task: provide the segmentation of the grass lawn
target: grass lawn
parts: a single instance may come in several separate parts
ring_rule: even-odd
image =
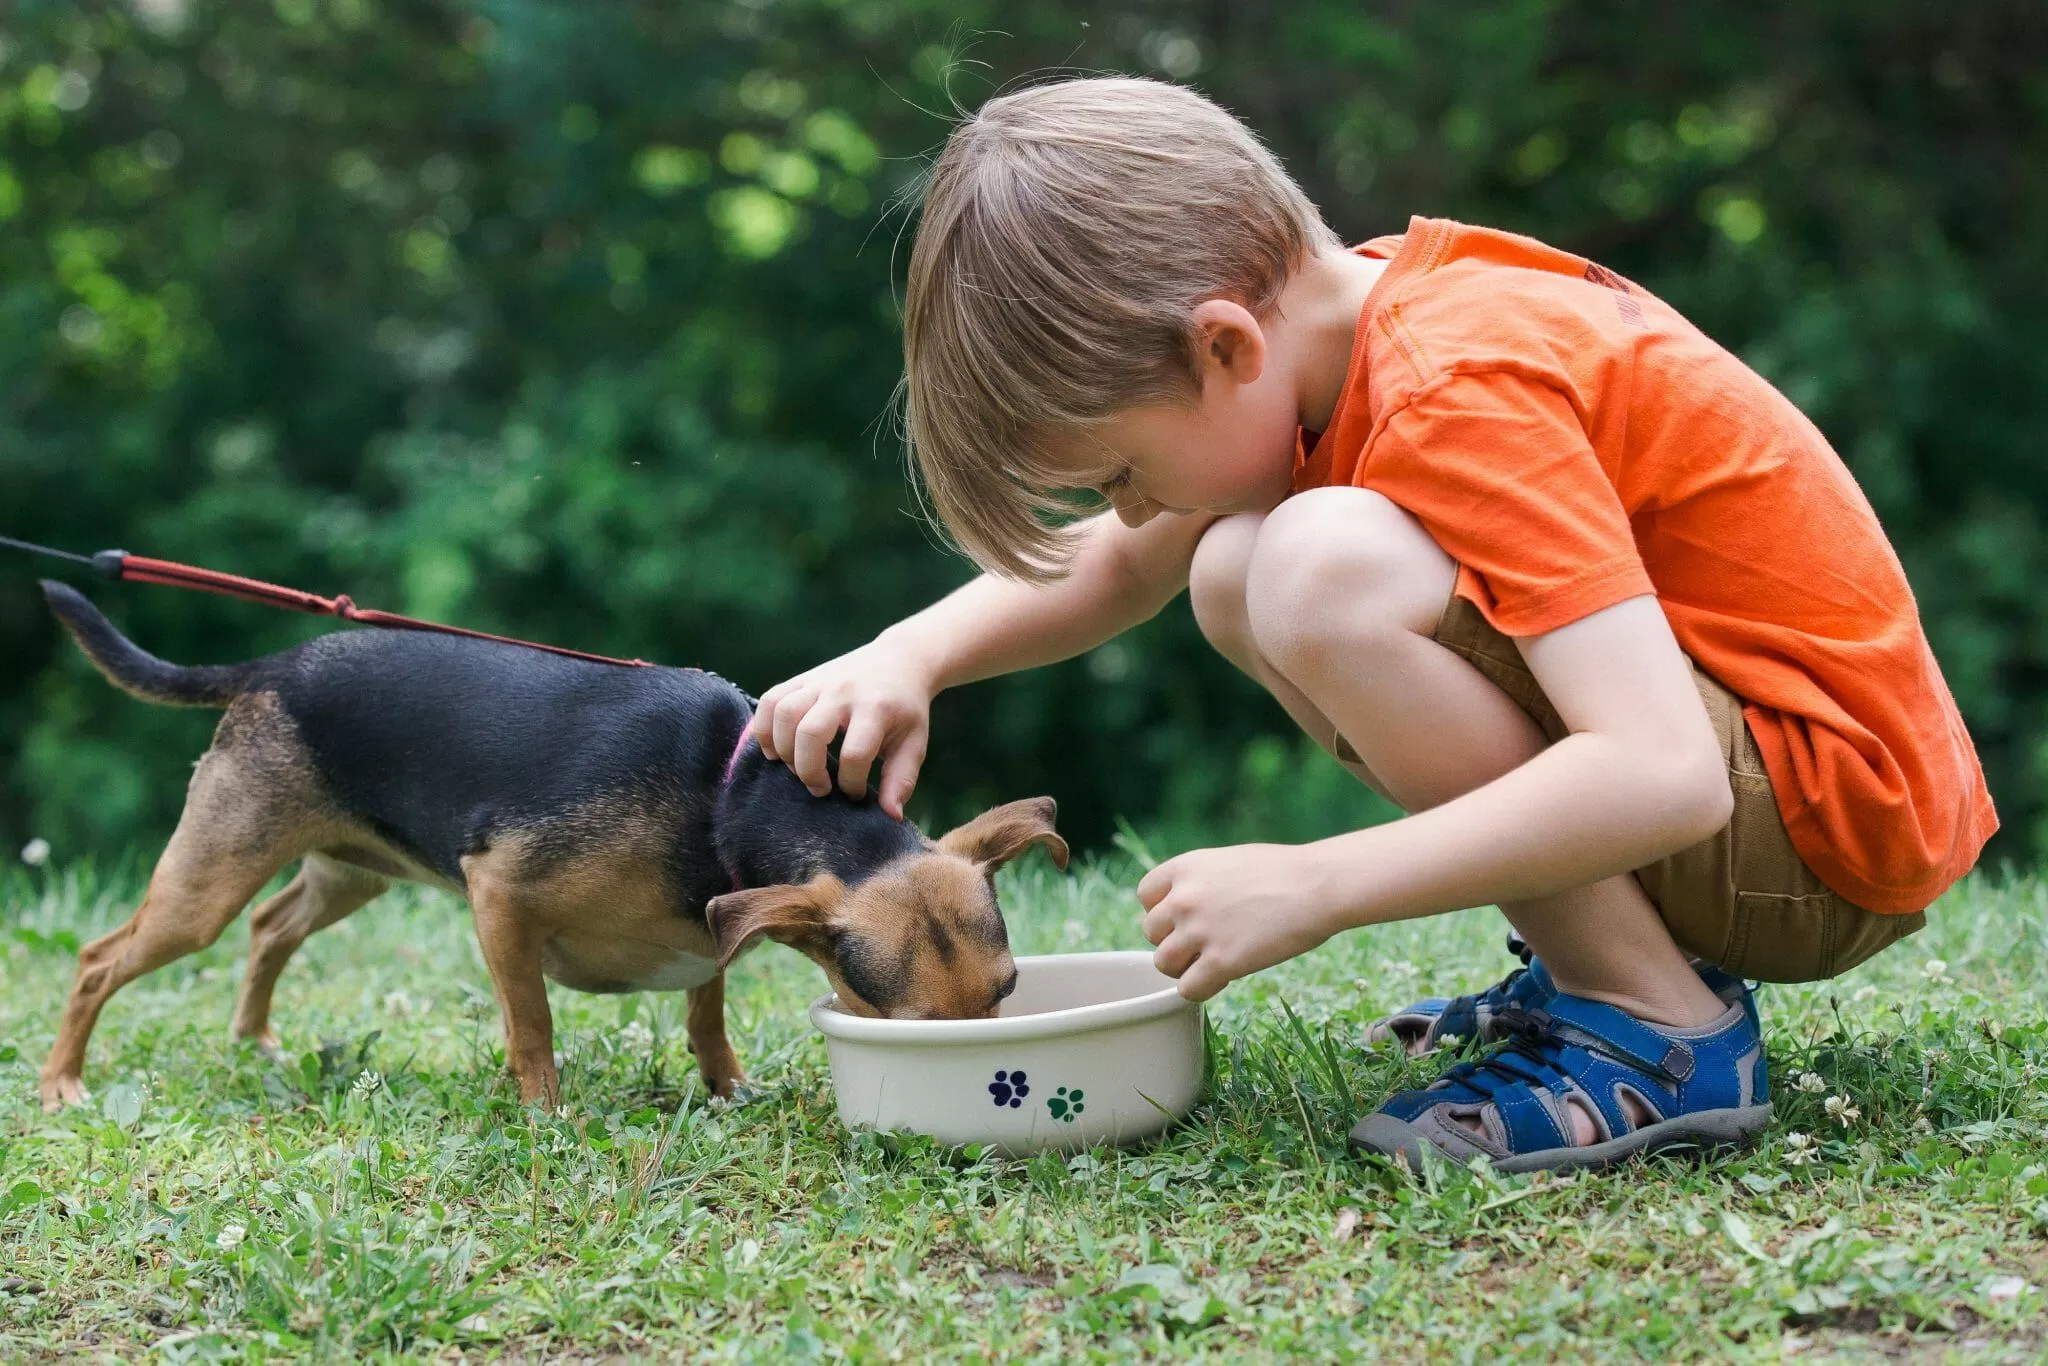
[[[1492,911],[1355,934],[1214,1002],[1214,1077],[1192,1121],[1150,1149],[1009,1161],[841,1129],[804,1007],[823,979],[793,952],[769,946],[744,961],[732,993],[732,1034],[757,1088],[739,1105],[708,1105],[682,1042],[682,997],[554,995],[568,1110],[549,1117],[520,1108],[501,1074],[496,1015],[464,910],[441,894],[404,888],[309,942],[282,980],[275,1019],[297,1061],[278,1066],[226,1040],[247,929],[116,996],[92,1044],[89,1107],[45,1118],[33,1088],[80,941],[125,918],[139,878],[81,868],[0,878],[0,1358],[499,1356],[514,1359],[1117,1359],[1133,1357],[1491,1359],[1846,1356],[2039,1361],[2048,1350],[2048,884],[1975,880],[1943,901],[1929,930],[1837,983],[1763,994],[1780,1123],[1756,1149],[1716,1163],[1667,1158],[1595,1178],[1512,1178],[1452,1168],[1423,1181],[1346,1156],[1342,1139],[1358,1108],[1434,1069],[1356,1046],[1363,1021],[1428,991],[1479,987],[1509,966]],[[1117,860],[1062,878],[1036,859],[1002,888],[1018,952],[1138,946],[1130,865]]]

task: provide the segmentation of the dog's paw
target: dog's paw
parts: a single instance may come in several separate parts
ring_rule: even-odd
[[[744,1105],[759,1097],[762,1093],[744,1073],[736,1069],[731,1072],[717,1077],[703,1076],[708,1095],[707,1102],[712,1108],[720,1109]]]
[[[82,1104],[89,1098],[89,1093],[82,1083],[82,1078],[74,1075],[42,1079],[40,1086],[42,1106],[45,1113],[54,1114],[68,1106]]]
[[[562,1104],[561,1088],[558,1073],[552,1069],[536,1069],[531,1072],[512,1074],[522,1105],[535,1106],[551,1112]]]
[[[266,1030],[258,1034],[238,1034],[234,1036],[236,1043],[251,1049],[272,1063],[288,1063],[292,1061],[293,1055],[285,1049],[275,1032]]]

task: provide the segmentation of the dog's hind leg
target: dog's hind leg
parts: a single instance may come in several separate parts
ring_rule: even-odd
[[[274,874],[304,851],[310,839],[278,789],[262,781],[261,764],[252,768],[247,755],[217,745],[198,764],[179,824],[155,868],[140,906],[126,924],[81,949],[77,975],[39,1084],[45,1111],[83,1100],[82,1069],[90,1036],[102,1006],[114,992],[141,975],[210,945]]]
[[[687,991],[686,1027],[689,1041],[708,1089],[716,1096],[730,1097],[736,1085],[746,1081],[741,1066],[731,1046],[725,1030],[724,981],[722,972],[701,986]]]
[[[316,853],[307,854],[291,883],[252,912],[248,966],[235,1011],[232,1029],[233,1037],[252,1041],[266,1053],[276,1053],[280,1046],[270,1024],[273,990],[283,967],[308,936],[347,917],[389,888],[389,878]]]

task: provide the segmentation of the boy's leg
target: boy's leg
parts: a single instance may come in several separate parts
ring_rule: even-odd
[[[1482,785],[1535,755],[1547,742],[1527,713],[1470,665],[1431,638],[1455,582],[1456,566],[1410,516],[1386,499],[1365,489],[1328,489],[1298,495],[1254,526],[1254,518],[1226,518],[1205,537],[1190,576],[1198,619],[1221,651],[1273,689],[1285,706],[1324,745],[1340,734],[1358,753],[1374,784],[1408,811],[1427,809]],[[1501,907],[1551,972],[1561,991],[1613,1004],[1642,1019],[1675,1027],[1701,1026],[1722,1014],[1726,1006],[1703,985],[1632,875],[1619,875],[1589,887]],[[1230,611],[1234,577],[1242,610]]]
[[[1392,801],[1392,796],[1314,703],[1260,657],[1252,637],[1245,585],[1264,514],[1241,514],[1219,519],[1201,539],[1190,567],[1189,596],[1195,620],[1209,643],[1238,669],[1266,689],[1310,738],[1362,783]]]

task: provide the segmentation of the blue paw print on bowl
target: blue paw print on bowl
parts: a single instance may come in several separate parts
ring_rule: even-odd
[[[987,1088],[996,1107],[1020,1108],[1024,1098],[1029,1095],[1026,1072],[1019,1070],[1005,1071],[1000,1069],[994,1073],[994,1078]]]

